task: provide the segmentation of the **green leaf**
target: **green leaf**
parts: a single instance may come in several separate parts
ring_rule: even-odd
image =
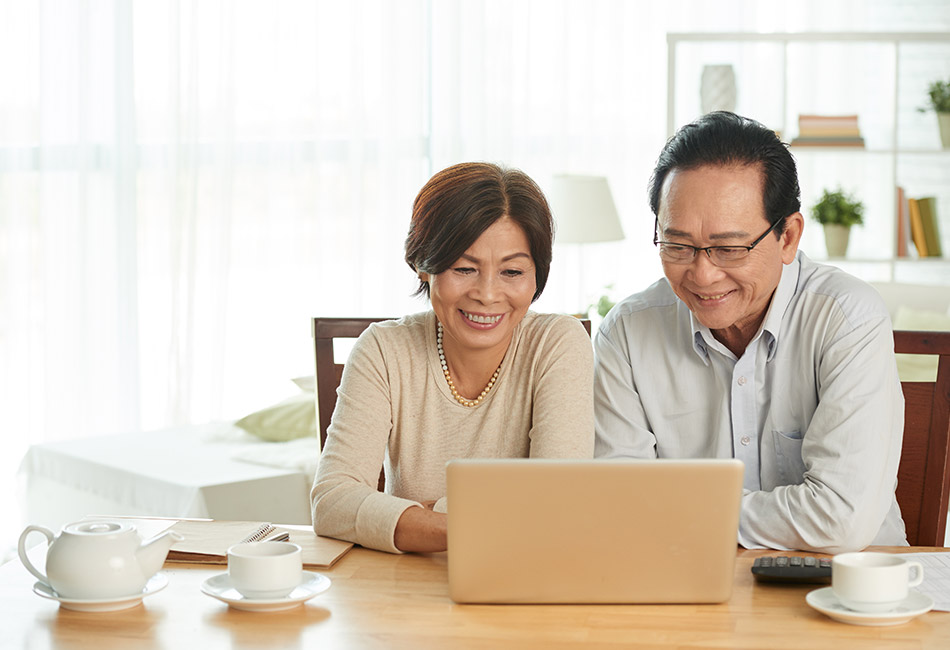
[[[846,226],[863,225],[864,204],[846,193],[839,188],[833,191],[824,190],[820,199],[811,209],[811,217],[820,224],[834,224]]]

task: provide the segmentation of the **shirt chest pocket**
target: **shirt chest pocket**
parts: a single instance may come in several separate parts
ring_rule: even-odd
[[[775,461],[774,469],[775,477],[775,485],[794,485],[803,483],[804,479],[805,465],[802,458],[802,451],[803,437],[801,431],[784,431],[772,430],[772,438]]]

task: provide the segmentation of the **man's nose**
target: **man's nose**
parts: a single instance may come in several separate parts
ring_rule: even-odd
[[[696,255],[689,268],[689,273],[697,284],[702,285],[711,284],[721,278],[722,270],[713,263],[707,251],[697,251]]]

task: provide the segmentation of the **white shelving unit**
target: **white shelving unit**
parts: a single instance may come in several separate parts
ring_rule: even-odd
[[[738,93],[736,112],[753,118],[780,132],[787,142],[797,136],[799,114],[857,114],[866,147],[792,147],[799,169],[804,214],[825,188],[843,187],[866,203],[865,227],[852,230],[848,258],[827,260],[869,281],[896,281],[929,284],[950,284],[950,150],[941,149],[935,114],[916,110],[925,105],[927,85],[933,80],[950,78],[950,33],[819,32],[808,33],[668,33],[667,132],[671,136],[678,127],[700,116],[700,77],[704,64],[731,64],[735,70]],[[903,187],[908,197],[936,196],[944,258],[896,257],[897,186]],[[814,259],[825,259],[823,233],[810,219],[801,246]]]

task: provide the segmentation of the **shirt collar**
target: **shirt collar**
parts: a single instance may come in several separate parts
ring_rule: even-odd
[[[713,336],[709,328],[699,322],[693,313],[683,303],[683,307],[688,312],[692,336],[692,342],[694,351],[706,366],[710,366],[709,351],[709,345],[717,346],[721,345]]]
[[[801,258],[803,254],[799,251],[791,263],[783,266],[782,274],[778,285],[774,293],[761,328],[763,335],[767,337],[768,351],[767,361],[771,361],[777,348],[781,332],[781,328],[785,314],[797,290],[800,276]]]
[[[804,254],[799,251],[792,263],[783,266],[782,275],[774,293],[759,333],[753,338],[753,342],[761,335],[766,337],[767,347],[767,360],[771,361],[776,351],[784,315],[797,289],[800,275],[801,258]],[[707,366],[709,364],[708,341],[715,340],[708,328],[701,324],[691,311],[689,311],[690,324],[692,335],[692,342],[694,351]]]

